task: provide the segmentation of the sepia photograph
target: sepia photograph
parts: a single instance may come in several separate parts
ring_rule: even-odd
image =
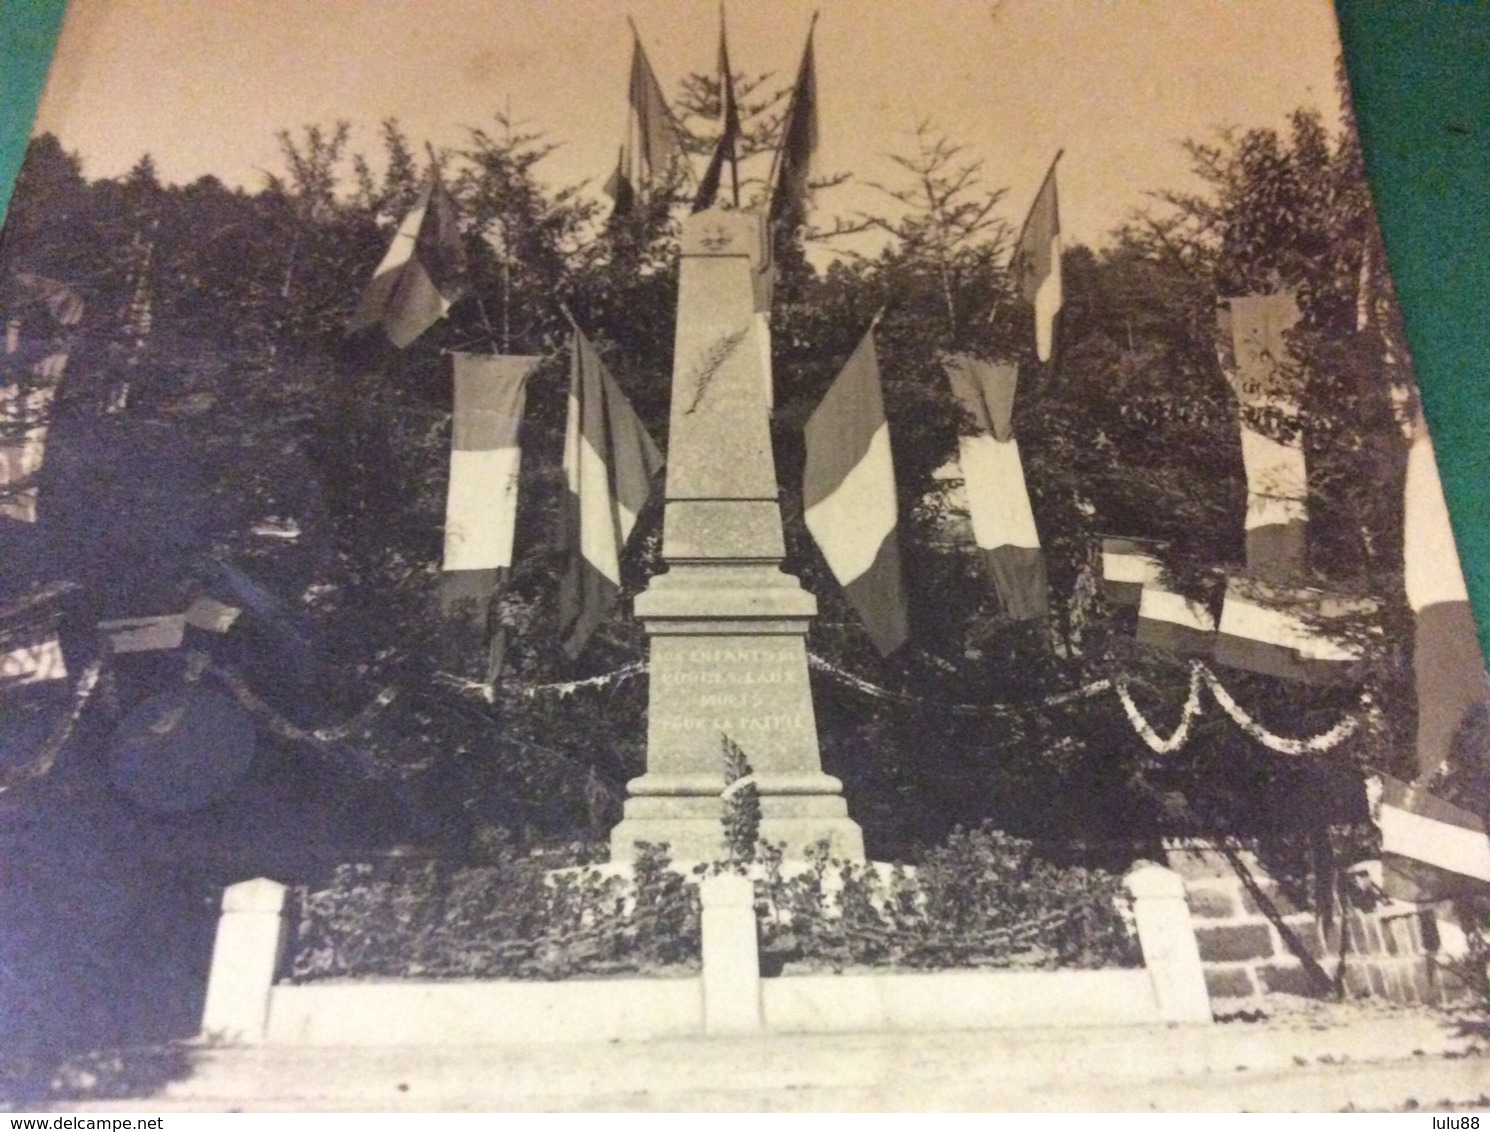
[[[210,0],[178,6],[71,0],[0,237],[0,1108],[23,1112],[1484,1111],[1490,1104],[1490,684],[1366,168],[1334,8],[1327,0],[1174,3],[596,0]]]

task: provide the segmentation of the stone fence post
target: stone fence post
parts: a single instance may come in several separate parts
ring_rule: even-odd
[[[284,915],[286,886],[262,877],[231,885],[225,889],[212,957],[202,1021],[202,1037],[252,1044],[262,1042],[266,1035],[270,994],[286,938]]]
[[[1126,875],[1125,882],[1134,903],[1136,926],[1145,966],[1150,976],[1161,1018],[1170,1022],[1212,1022],[1212,1011],[1182,878],[1172,870],[1151,862],[1140,862]]]
[[[704,1028],[707,1035],[755,1033],[763,1026],[759,965],[758,927],[754,907],[754,885],[748,877],[725,874],[705,878],[700,884],[702,953],[702,981],[704,1004]]]

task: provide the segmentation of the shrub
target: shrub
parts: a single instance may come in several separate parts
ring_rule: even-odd
[[[355,864],[338,867],[328,887],[301,893],[298,931],[289,975],[298,982],[337,978],[482,978],[557,979],[581,976],[672,973],[698,968],[699,914],[696,890],[671,868],[665,846],[641,846],[632,875],[610,875],[589,866],[548,873],[550,862],[501,852],[491,864],[453,869],[434,861],[394,861],[383,865]]]
[[[780,846],[762,846],[763,880],[759,888],[767,967],[793,961],[837,970],[850,965],[878,965],[928,969],[980,967],[1099,967],[1140,965],[1141,955],[1123,912],[1127,898],[1119,877],[1101,870],[1056,865],[1038,858],[1030,845],[985,825],[974,831],[956,830],[945,844],[929,852],[914,872],[897,865],[885,870],[870,865],[832,861],[826,842],[811,849],[806,870],[787,875]]]
[[[701,917],[696,886],[672,868],[665,846],[641,846],[629,877],[585,866],[549,871],[562,862],[551,854],[520,856],[508,841],[493,836],[486,844],[486,864],[453,868],[436,861],[409,858],[339,867],[329,887],[303,893],[291,977],[300,982],[334,978],[490,978],[557,979],[581,976],[675,973],[698,970]],[[757,876],[757,910],[762,926],[762,959],[768,973],[790,962],[834,969],[862,965],[926,969],[994,967],[1099,967],[1137,965],[1142,959],[1124,916],[1126,896],[1118,876],[1101,870],[1057,865],[1039,858],[1032,845],[988,827],[956,832],[912,869],[833,860],[826,841],[810,848],[804,869],[786,869],[783,845],[760,842],[750,864],[738,857],[695,872],[748,871]]]

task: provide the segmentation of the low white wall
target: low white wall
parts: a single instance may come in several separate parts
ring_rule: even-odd
[[[1055,971],[952,971],[760,978],[753,890],[746,878],[720,875],[704,880],[701,977],[562,981],[400,981],[274,985],[273,978],[284,936],[284,888],[262,878],[231,887],[225,895],[202,1033],[245,1043],[324,1045],[487,1045],[647,1039],[725,1033],[903,1030],[1211,1022],[1211,1012],[1182,880],[1168,869],[1144,862],[1127,876],[1146,967],[1135,970]]]
[[[765,1027],[776,1032],[824,1032],[854,1030],[910,1030],[1157,1023],[1162,1019],[1148,972],[1139,969],[1079,971],[945,971],[918,973],[783,976],[760,983]]]
[[[286,887],[264,877],[229,886],[224,893],[207,986],[201,1033],[218,1041],[261,1042],[267,1024],[268,996],[287,939],[283,915]]]
[[[677,1037],[703,1032],[703,995],[699,977],[541,982],[511,981],[372,982],[277,985],[271,989],[266,1040],[273,1044],[336,1045],[489,1045]]]

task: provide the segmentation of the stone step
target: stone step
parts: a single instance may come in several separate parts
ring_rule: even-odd
[[[414,1090],[386,1095],[367,1094],[352,1100],[291,1095],[130,1101],[129,1110],[142,1112],[255,1111],[308,1111],[719,1112],[918,1111],[1087,1112],[1308,1112],[1490,1109],[1490,1067],[1479,1059],[1388,1065],[1329,1066],[1267,1073],[1245,1072],[1224,1080],[1212,1076],[1131,1083],[1070,1081],[1058,1087],[979,1079],[882,1082],[864,1086],[816,1085],[783,1088],[741,1083],[673,1091],[655,1089],[507,1094],[498,1089],[463,1090],[438,1095]],[[125,1107],[117,1104],[67,1105],[68,1112],[111,1111]]]
[[[515,1048],[199,1048],[191,1051],[189,1075],[127,1105],[155,1111],[250,1107],[256,1109],[561,1109],[640,1110],[917,1107],[1064,1110],[1198,1109],[1390,1107],[1407,1102],[1471,1101],[1490,1090],[1490,1066],[1473,1026],[1441,1016],[1386,1019],[1327,1029],[1238,1024],[1197,1027],[790,1036]],[[89,1102],[96,1108],[125,1107],[126,1098]]]

